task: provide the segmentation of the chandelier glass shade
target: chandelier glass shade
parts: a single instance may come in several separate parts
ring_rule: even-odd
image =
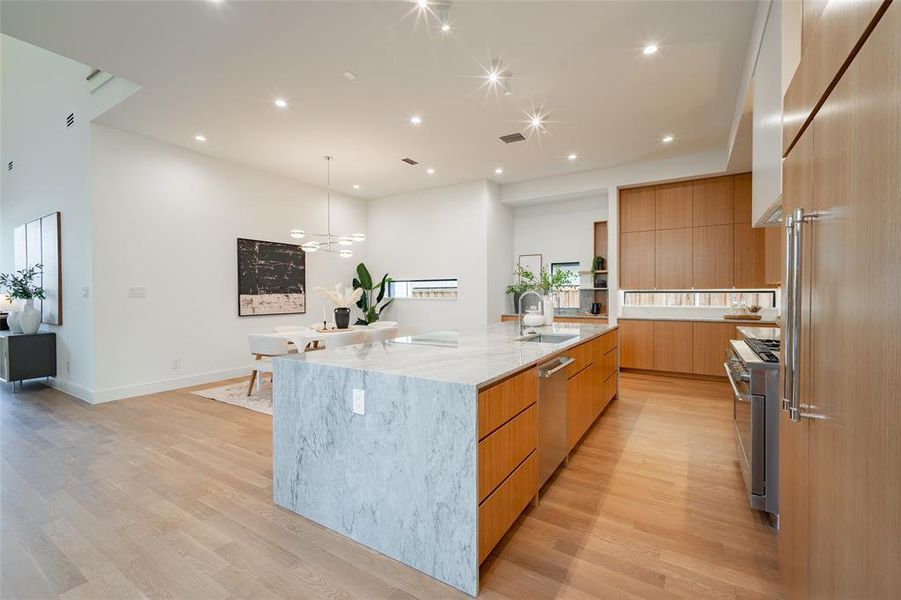
[[[330,197],[330,164],[334,157],[327,154],[324,158],[327,163],[327,180],[326,185],[327,207],[327,228],[325,233],[308,233],[302,229],[290,229],[289,236],[294,239],[305,240],[300,246],[303,251],[309,253],[320,251],[337,254],[341,257],[348,258],[353,257],[353,252],[349,247],[357,243],[363,242],[366,238],[365,234],[359,232],[340,235],[332,233],[331,228]]]

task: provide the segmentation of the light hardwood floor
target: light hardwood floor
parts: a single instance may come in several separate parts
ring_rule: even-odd
[[[191,600],[207,598],[466,598],[463,594],[273,505],[271,501],[271,418],[195,396],[182,390],[92,406],[33,383],[14,396],[5,385],[0,400],[0,530],[0,598],[169,598]],[[770,598],[779,596],[775,535],[747,505],[733,447],[728,384],[623,373],[620,398],[614,401],[577,449],[568,467],[553,478],[538,507],[530,507],[484,564],[480,598]]]

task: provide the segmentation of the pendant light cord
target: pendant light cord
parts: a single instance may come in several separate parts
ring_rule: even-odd
[[[331,241],[330,218],[330,163],[333,157],[329,156],[326,156],[327,164],[327,185],[326,189],[327,193],[327,241],[330,242]]]

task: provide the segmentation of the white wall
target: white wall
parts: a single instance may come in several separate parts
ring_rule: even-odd
[[[514,253],[517,257],[522,254],[542,254],[544,263],[547,267],[554,262],[579,261],[583,270],[591,269],[594,253],[594,222],[608,220],[608,200],[605,192],[599,192],[592,197],[574,200],[515,207],[514,213]]]
[[[486,319],[489,324],[499,321],[501,315],[512,310],[512,298],[506,295],[505,290],[512,280],[513,276],[512,272],[514,259],[514,212],[512,208],[500,202],[500,190],[498,185],[489,182],[487,186],[486,206],[487,216],[486,222],[487,230],[487,314]]]
[[[57,334],[58,374],[55,385],[79,397],[87,398],[94,386],[93,308],[90,293],[92,285],[92,221],[90,194],[89,124],[86,117],[92,110],[93,101],[83,85],[88,71],[84,65],[7,36],[2,36],[2,75],[0,103],[0,127],[2,131],[2,188],[0,192],[0,271],[8,272],[14,269],[13,229],[18,226],[50,213],[61,211],[62,285],[62,327],[42,325],[43,329]],[[66,115],[75,112],[75,124],[68,129],[65,125]],[[9,160],[14,162],[13,172],[6,169]],[[82,295],[82,288],[88,289],[88,298]]]
[[[365,259],[366,243],[356,246],[352,260],[322,253],[307,254],[307,311],[306,315],[237,317],[236,237],[293,243],[286,233],[293,227],[325,231],[326,214],[324,189],[151,140],[139,135],[94,124],[91,134],[94,217],[95,286],[97,371],[95,401],[102,401],[244,374],[250,359],[247,349],[247,333],[268,331],[280,324],[310,324],[321,320],[323,301],[311,290],[341,281],[350,286],[356,264]],[[366,202],[332,195],[332,225],[343,234],[366,229]],[[146,298],[128,298],[128,287],[146,287]]]
[[[500,256],[506,253],[507,271],[513,270],[510,255],[512,244],[500,238],[491,241],[492,273],[489,290],[489,227],[509,228],[508,209],[492,201],[492,217],[488,215],[489,198],[497,199],[488,181],[481,180],[461,184],[373,200],[369,207],[369,234],[368,263],[371,271],[379,275],[387,271],[393,279],[413,279],[458,278],[459,291],[457,300],[397,299],[385,314],[388,319],[400,321],[402,332],[420,332],[444,329],[467,329],[484,326],[489,319],[489,292],[492,299],[490,314],[498,314],[502,300],[497,300],[496,287],[503,295],[500,272]]]

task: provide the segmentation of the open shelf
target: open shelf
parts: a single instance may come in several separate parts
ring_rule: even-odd
[[[591,270],[587,271],[579,271],[579,274],[582,275],[601,274],[605,274],[608,273],[608,270]]]

